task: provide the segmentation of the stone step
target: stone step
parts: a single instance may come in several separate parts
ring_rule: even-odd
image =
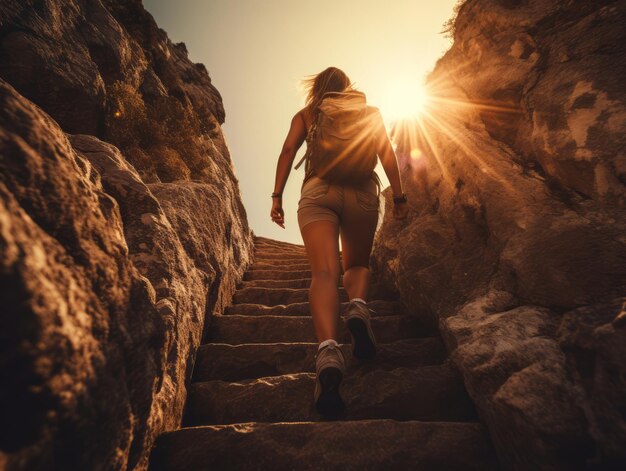
[[[276,288],[254,287],[249,287],[236,290],[232,299],[232,304],[246,303],[259,304],[269,306],[284,305],[288,304],[309,301],[309,292],[308,288]],[[343,287],[339,287],[339,292],[340,302],[348,301],[347,293]]]
[[[271,244],[275,245],[288,246],[303,247],[303,245],[275,239],[262,236],[254,235],[253,240],[254,244]]]
[[[274,255],[268,255],[262,254],[260,255],[255,255],[253,263],[261,263],[272,264],[278,266],[287,266],[297,264],[309,264],[308,256],[296,255],[282,255],[278,256]],[[339,257],[337,262],[341,263],[341,257]]]
[[[315,371],[315,356],[318,347],[318,343],[280,343],[231,345],[213,343],[202,345],[198,349],[192,381],[197,382],[216,380],[233,381],[288,374]],[[378,352],[374,362],[362,362],[352,358],[351,345],[347,344],[341,345],[348,364],[348,375],[354,370],[369,371],[375,369],[390,370],[399,367],[416,367],[440,364],[446,359],[446,352],[443,342],[439,337],[430,337],[426,338],[403,340],[391,343],[379,344]]]
[[[308,317],[298,316],[251,316],[229,315],[227,316],[217,316],[211,319],[211,327],[207,343],[224,343],[231,344],[262,343],[300,342],[313,342],[317,341],[312,319]],[[421,331],[420,321],[416,316],[404,315],[372,317],[371,324],[377,341],[381,343],[393,342],[402,339],[431,336],[432,331]],[[350,343],[350,336],[344,321],[339,321],[339,343]]]
[[[308,302],[294,303],[286,305],[269,306],[251,303],[243,303],[225,307],[225,315],[265,316],[311,316],[309,302]],[[398,301],[386,300],[374,300],[367,303],[374,312],[372,314],[373,317],[405,314],[403,305]],[[340,312],[344,312],[349,302],[344,302],[340,304]]]
[[[450,364],[412,368],[398,368],[388,371],[379,369],[346,376],[340,388],[346,407],[345,420],[385,418],[399,420],[460,421],[475,420],[475,411],[458,374]],[[225,424],[254,421],[261,422],[318,421],[323,419],[315,410],[313,400],[315,373],[298,373],[288,375],[264,377],[236,382],[216,381],[193,383],[189,387],[184,423],[188,426],[194,425]]]
[[[249,270],[244,273],[243,278],[244,281],[253,280],[289,280],[307,278],[311,278],[311,270],[277,270],[271,269],[269,270]]]
[[[266,245],[256,246],[253,253],[254,257],[268,258],[277,259],[284,257],[302,257],[308,260],[307,256],[307,252],[304,247],[300,248],[289,248],[270,246]],[[342,255],[340,251],[337,255],[340,259]]]
[[[490,471],[497,469],[496,459],[484,427],[477,423],[432,422],[381,420],[362,420],[337,422],[267,423],[248,423],[188,428],[162,434],[157,440],[151,458],[151,471],[195,471],[231,469],[246,471],[252,470],[299,471],[336,470],[440,470]]]
[[[254,262],[249,269],[249,271],[266,270],[287,270],[296,271],[294,270],[305,271],[310,270],[310,265],[308,262],[302,263],[297,263],[289,264],[281,263],[279,259],[275,262]]]
[[[254,287],[281,288],[289,288],[294,289],[305,288],[309,288],[311,282],[311,278],[298,278],[300,279],[286,280],[273,280],[269,279],[263,280],[256,280],[244,281],[237,286],[238,290],[239,289]]]
[[[259,243],[254,246],[254,253],[268,253],[266,254],[278,253],[287,254],[306,255],[306,249],[304,245],[300,246],[291,246],[271,244]]]
[[[271,264],[279,266],[285,266],[303,264],[308,264],[309,262],[307,258],[298,256],[297,257],[291,256],[284,256],[279,258],[273,257],[255,257],[253,263],[254,264],[256,263]]]
[[[254,240],[254,248],[263,247],[274,247],[284,249],[303,249],[305,248],[304,244],[298,244],[290,243],[285,241],[267,240]]]
[[[255,260],[257,258],[279,260],[283,259],[283,257],[288,258],[301,258],[303,263],[308,262],[308,259],[306,251],[298,251],[274,249],[264,249],[260,250],[255,250],[253,255]]]
[[[257,280],[243,281],[236,286],[238,290],[250,288],[275,288],[298,289],[310,289],[311,278],[298,278],[291,280]],[[384,287],[374,283],[369,286],[369,297],[389,301],[397,298],[397,295],[384,291]],[[341,280],[339,281],[340,296],[344,296],[344,287]],[[252,303],[238,303],[234,306],[241,304],[257,304],[262,307],[263,305],[256,302]],[[276,304],[265,307],[284,306],[283,304]],[[349,299],[347,297],[340,299],[343,302]],[[295,303],[291,302],[290,304],[299,304],[300,302]],[[303,298],[308,301],[308,297]],[[297,296],[305,296],[301,294]]]

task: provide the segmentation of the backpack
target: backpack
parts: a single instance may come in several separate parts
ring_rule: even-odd
[[[305,180],[313,173],[329,181],[343,183],[363,181],[375,175],[374,169],[377,163],[377,137],[382,119],[377,108],[367,106],[364,93],[357,91],[347,91],[343,92],[329,92],[324,95],[318,107],[316,116],[306,138],[307,149],[305,154],[295,167],[296,171],[306,159],[305,172]]]

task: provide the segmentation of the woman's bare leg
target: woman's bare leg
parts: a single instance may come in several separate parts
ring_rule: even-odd
[[[326,220],[311,222],[302,228],[301,232],[311,267],[312,279],[309,291],[310,309],[319,343],[329,339],[337,339],[339,311],[339,303],[338,286],[339,282],[338,235],[338,227],[335,222]]]
[[[349,299],[360,298],[367,301],[369,283],[370,283],[370,269],[362,266],[353,266],[345,271],[343,277],[343,283],[349,298]]]
[[[371,214],[362,214],[357,216],[352,220],[346,222],[341,229],[343,276],[343,285],[350,299],[356,298],[360,298],[367,301],[368,291],[370,280],[369,260],[375,233],[377,221]]]

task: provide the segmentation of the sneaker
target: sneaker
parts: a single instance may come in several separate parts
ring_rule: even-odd
[[[344,411],[346,406],[339,392],[339,387],[346,369],[345,359],[339,346],[328,345],[317,351],[316,357],[316,379],[314,395],[315,406],[320,415],[331,418],[339,416]]]
[[[376,353],[376,341],[371,327],[370,316],[371,309],[368,308],[367,305],[359,301],[351,301],[348,305],[345,316],[347,327],[351,334],[352,340],[353,356],[360,359],[373,359]]]

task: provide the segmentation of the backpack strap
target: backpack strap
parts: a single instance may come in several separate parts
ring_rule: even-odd
[[[306,158],[308,157],[308,153],[305,152],[305,154],[295,166],[294,169],[297,170],[298,170],[301,165]]]
[[[307,150],[306,150],[304,155],[303,156],[295,166],[293,169],[298,170],[301,165],[309,156],[311,152],[310,143],[310,138],[313,132],[313,129],[315,125],[314,121],[311,126],[307,132],[306,140],[307,142]]]
[[[295,166],[293,169],[298,170],[301,165],[310,155],[312,150],[311,147],[310,137],[314,134],[320,110],[316,107],[316,112],[312,121],[311,125],[307,131],[306,142],[307,140],[307,150],[304,155]],[[304,123],[306,128],[306,121]],[[304,121],[304,117],[302,117],[303,121]]]

